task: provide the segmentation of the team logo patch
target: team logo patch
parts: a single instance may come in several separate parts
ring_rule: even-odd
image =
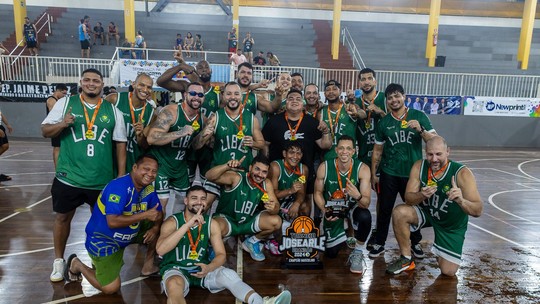
[[[108,115],[103,115],[100,117],[100,121],[104,123],[109,123],[110,121],[110,119]]]
[[[118,195],[114,194],[110,194],[108,200],[109,202],[118,203],[120,202],[120,197]]]
[[[443,192],[446,193],[450,190],[450,186],[449,185],[445,185],[443,188]]]

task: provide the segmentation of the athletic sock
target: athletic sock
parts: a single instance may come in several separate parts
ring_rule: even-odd
[[[263,303],[263,299],[262,298],[258,293],[254,292],[255,293],[252,293],[248,299],[248,304],[261,304]]]
[[[412,256],[404,256],[406,259],[411,260]]]
[[[254,244],[259,242],[262,240],[260,240],[254,235],[252,236],[247,240],[250,242]]]

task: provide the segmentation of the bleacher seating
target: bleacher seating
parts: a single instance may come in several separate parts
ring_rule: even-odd
[[[0,41],[5,41],[15,30],[14,26],[14,22],[13,5],[0,4]],[[47,7],[28,6],[27,9],[27,14],[30,20],[35,20]]]

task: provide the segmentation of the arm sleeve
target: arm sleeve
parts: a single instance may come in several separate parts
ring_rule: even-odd
[[[378,124],[376,124],[375,133],[375,143],[381,145],[382,145],[386,142],[385,141],[383,130],[383,127],[381,123],[380,123],[381,121],[380,120]]]
[[[113,107],[115,114],[115,125],[113,133],[113,139],[114,141],[123,142],[127,142],[126,129],[124,122],[123,115],[121,111],[117,108]]]
[[[64,116],[65,108],[67,104],[67,98],[63,97],[56,102],[53,108],[41,124],[43,125],[46,124],[54,124],[58,123],[62,121]]]
[[[421,113],[421,115],[419,118],[419,122],[422,127],[428,132],[433,132],[435,131],[433,128],[429,118],[425,113]]]

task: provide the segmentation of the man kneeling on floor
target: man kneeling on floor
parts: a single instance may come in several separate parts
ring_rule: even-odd
[[[155,247],[163,217],[162,209],[157,195],[152,184],[156,178],[158,167],[158,161],[151,155],[143,155],[137,159],[129,174],[111,181],[101,193],[98,199],[86,228],[87,237],[85,246],[95,269],[88,267],[73,253],[68,259],[64,271],[64,279],[68,282],[76,280],[82,273],[82,291],[88,297],[100,293],[111,294],[117,292],[121,288],[120,272],[123,265],[123,255],[125,247],[133,243],[148,244],[147,252],[141,274],[148,275],[156,273],[159,269],[154,263]]]
[[[424,227],[433,227],[435,238],[432,249],[433,253],[438,256],[438,262],[442,275],[454,276],[460,265],[462,252],[468,220],[468,216],[479,217],[483,209],[483,203],[479,194],[474,176],[466,166],[448,159],[449,149],[443,137],[436,136],[426,141],[426,160],[419,160],[413,165],[407,185],[405,196],[406,204],[399,205],[393,211],[392,215],[394,232],[400,248],[401,256],[389,265],[386,271],[392,274],[397,274],[403,271],[415,269],[415,264],[411,255],[411,248],[409,238],[411,232]]]
[[[203,213],[206,207],[207,191],[201,186],[195,185],[188,189],[184,201],[186,207],[184,211],[173,215],[164,222],[157,244],[157,253],[164,257],[161,266],[161,273],[163,277],[162,284],[168,299],[167,303],[186,303],[185,298],[189,291],[190,286],[197,286],[208,290],[213,293],[227,289],[240,301],[251,304],[273,303],[288,304],[291,300],[291,293],[286,290],[277,296],[271,298],[267,297],[263,298],[248,285],[242,281],[236,272],[228,268],[222,267],[226,259],[226,253],[222,239],[220,227],[216,220]],[[209,253],[210,244],[214,250],[215,256],[210,262]]]

